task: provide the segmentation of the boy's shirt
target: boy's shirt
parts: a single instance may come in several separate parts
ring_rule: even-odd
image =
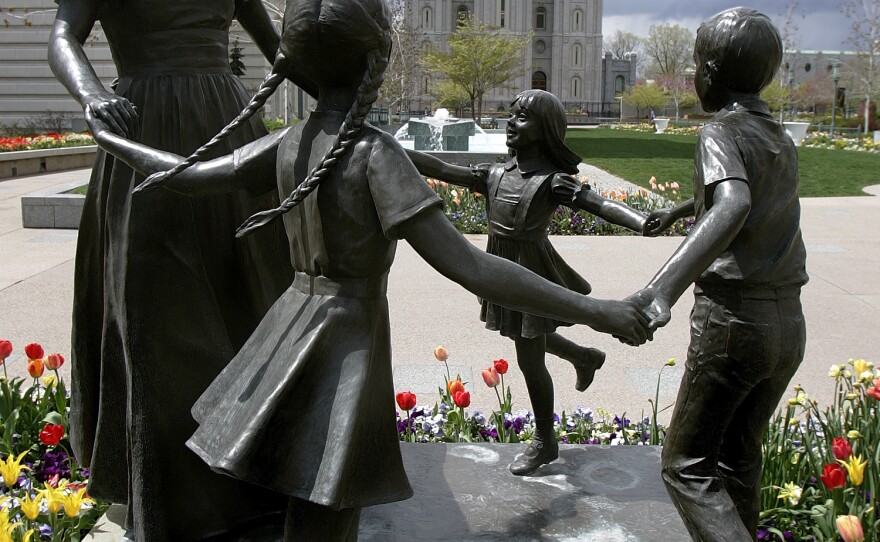
[[[700,220],[712,206],[712,192],[718,182],[735,178],[747,182],[751,193],[751,208],[746,221],[729,247],[708,268],[698,280],[704,283],[731,282],[744,287],[779,287],[805,284],[808,279],[805,268],[806,253],[799,226],[800,210],[798,195],[798,169],[796,149],[782,126],[772,119],[767,104],[756,98],[732,103],[717,113],[701,130],[695,151],[694,204],[696,219]]]

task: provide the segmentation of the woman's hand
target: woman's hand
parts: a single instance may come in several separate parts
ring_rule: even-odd
[[[589,326],[598,331],[608,333],[626,343],[633,346],[640,345],[653,338],[653,334],[646,317],[637,305],[629,299],[624,301],[602,300],[601,315],[597,324]]]
[[[139,127],[139,120],[136,108],[130,101],[123,97],[107,91],[103,90],[84,99],[84,113],[91,129],[93,124],[89,120],[87,110],[91,110],[92,118],[101,121],[105,128],[118,135],[131,139],[137,134]]]

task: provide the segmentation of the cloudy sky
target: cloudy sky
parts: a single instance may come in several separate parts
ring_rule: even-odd
[[[793,0],[763,0],[759,2],[739,2],[731,0],[604,0],[603,36],[610,36],[618,29],[629,31],[641,36],[647,36],[651,24],[675,23],[695,31],[702,21],[717,12],[727,8],[744,5],[758,9],[772,18],[782,33],[786,20],[786,13]],[[793,41],[798,48],[827,51],[852,50],[846,41],[851,24],[839,7],[845,0],[797,0],[791,25],[796,28]]]

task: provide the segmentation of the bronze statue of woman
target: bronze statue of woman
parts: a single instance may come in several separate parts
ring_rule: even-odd
[[[131,205],[131,189],[144,179],[123,163],[101,152],[92,172],[80,229],[75,268],[72,349],[71,439],[76,457],[91,469],[90,494],[101,499],[130,505],[127,526],[139,542],[195,540],[221,533],[284,506],[274,494],[210,471],[184,444],[197,426],[190,413],[192,404],[240,348],[279,294],[289,285],[292,275],[284,233],[268,231],[243,243],[232,238],[235,226],[257,209],[278,203],[277,195],[256,196],[244,192],[207,198],[191,198],[160,190]],[[49,62],[55,74],[84,108],[89,108],[116,133],[159,149],[187,155],[221,129],[248,102],[248,95],[229,67],[227,46],[229,25],[237,18],[271,63],[280,40],[260,0],[60,0],[49,48]],[[81,46],[98,20],[108,41],[119,77],[113,92],[103,87]],[[222,155],[267,133],[263,123],[256,118],[245,124],[217,150]]]

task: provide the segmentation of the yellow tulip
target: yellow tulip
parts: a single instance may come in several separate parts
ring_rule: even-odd
[[[31,529],[26,532],[25,533],[22,539],[22,542],[30,542],[31,539],[35,531],[34,529]]]
[[[863,542],[865,539],[861,521],[857,516],[851,515],[844,515],[836,517],[836,524],[840,535],[844,542]]]
[[[90,498],[85,496],[86,487],[83,487],[77,491],[68,493],[62,497],[64,510],[67,516],[72,518],[78,516],[81,508],[84,503],[93,503],[94,501]]]
[[[57,383],[57,379],[55,375],[45,375],[41,380],[46,388],[53,388]]]
[[[66,482],[61,482],[57,488],[54,488],[47,483],[44,484],[44,489],[39,491],[45,499],[49,512],[54,515],[60,511],[63,505],[63,499],[64,497],[63,490],[66,486]]]
[[[802,488],[794,483],[790,482],[783,485],[785,486],[780,490],[778,497],[780,499],[786,500],[793,506],[797,505],[802,495]]]
[[[666,363],[665,365],[668,366],[675,366],[676,362],[675,358],[669,358]]]
[[[14,542],[12,536],[17,527],[21,526],[21,522],[10,522],[9,513],[9,508],[3,508],[0,512],[0,542]]]
[[[862,484],[864,477],[864,472],[867,462],[862,460],[861,455],[857,457],[855,455],[851,455],[848,461],[837,460],[847,469],[850,481],[854,486],[858,486]]]
[[[852,362],[855,374],[861,375],[863,372],[869,371],[873,368],[873,364],[863,359],[857,359]]]
[[[847,434],[847,438],[851,440],[856,440],[860,438],[861,436],[860,432],[857,430],[849,430]]]
[[[21,465],[21,461],[24,455],[26,455],[27,451],[21,453],[18,457],[13,459],[12,455],[8,456],[5,461],[0,461],[0,476],[2,476],[6,486],[11,488],[16,484],[22,470],[29,470],[28,467]]]
[[[832,378],[837,379],[840,377],[844,366],[836,364],[832,365],[829,371],[828,376]]]
[[[33,521],[38,517],[40,510],[40,505],[43,499],[42,494],[37,494],[33,499],[29,494],[20,500],[20,508],[22,512],[29,520]]]

